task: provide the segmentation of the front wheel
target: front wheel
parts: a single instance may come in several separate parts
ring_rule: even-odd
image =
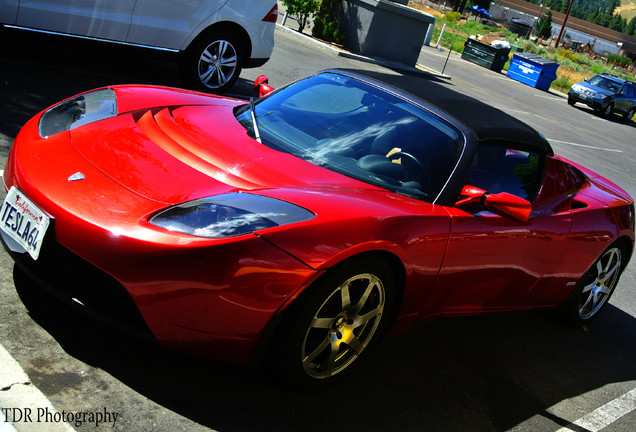
[[[314,387],[322,385],[341,377],[352,368],[385,331],[393,307],[395,286],[393,272],[386,262],[374,256],[368,256],[355,259],[335,269],[322,280],[310,288],[308,294],[286,318],[279,339],[280,359],[279,368],[293,384],[299,387]]]
[[[567,103],[571,106],[574,106],[576,102],[576,101],[572,96],[568,95]]]
[[[571,294],[562,307],[566,319],[571,323],[578,326],[586,325],[596,318],[608,302],[618,282],[623,269],[622,264],[623,255],[620,247],[614,245],[606,250],[602,254],[583,277],[579,281]]]
[[[215,93],[223,93],[233,86],[240,75],[245,55],[240,41],[234,36],[217,31],[207,35],[195,43],[186,53],[181,66],[184,77],[195,89]]]
[[[611,118],[613,114],[613,111],[614,107],[612,103],[609,103],[606,108],[602,111],[603,116],[607,119]]]

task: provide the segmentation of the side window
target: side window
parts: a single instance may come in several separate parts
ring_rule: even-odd
[[[629,87],[630,91],[630,95],[629,96],[633,98],[636,98],[636,86],[630,85]]]
[[[544,159],[539,154],[531,152],[518,150],[503,146],[483,145],[478,148],[468,175],[467,184],[483,189],[490,193],[507,192],[531,201],[536,197],[542,183]]]

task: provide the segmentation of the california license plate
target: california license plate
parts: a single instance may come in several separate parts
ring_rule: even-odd
[[[10,237],[14,240],[30,254],[34,260],[38,258],[42,244],[43,239],[50,222],[49,217],[16,188],[12,186],[5,199],[0,212],[0,228]]]

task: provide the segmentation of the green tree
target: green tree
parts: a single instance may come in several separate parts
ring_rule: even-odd
[[[630,20],[625,29],[624,32],[626,34],[636,37],[636,16]]]
[[[609,22],[609,23],[608,27],[611,29],[616,31],[623,32],[627,25],[627,21],[625,17],[624,19],[620,14],[616,13],[612,17]]]
[[[620,0],[612,0],[607,10],[606,9],[606,13],[610,16],[614,15],[615,9],[621,4]]]
[[[298,32],[302,32],[306,25],[309,18],[315,14],[319,9],[322,0],[283,0],[282,2],[285,7],[288,14],[295,16],[299,25]]]
[[[536,29],[536,36],[543,39],[549,39],[552,35],[552,12],[548,11],[545,15],[541,16],[537,22]]]

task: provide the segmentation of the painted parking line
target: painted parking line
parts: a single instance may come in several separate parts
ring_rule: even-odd
[[[515,113],[527,115],[531,115],[530,113],[526,111],[518,110],[507,108],[506,107],[505,111],[515,112]],[[500,109],[503,111],[504,111],[504,109]]]
[[[568,141],[563,141],[552,139],[547,138],[548,141],[552,143],[556,143],[574,146],[587,148],[611,152],[621,153],[624,151],[617,149],[611,149],[594,146],[577,143],[567,142]]]
[[[535,94],[534,97],[551,99],[552,100],[562,100],[566,102],[567,102],[567,100],[561,96],[555,95],[547,95]]]
[[[75,430],[62,420],[63,414],[58,412],[44,394],[31,383],[28,376],[18,363],[0,343],[0,414],[0,432],[74,432]]]
[[[608,426],[618,420],[622,417],[636,410],[636,388],[629,392],[613,400],[590,413],[571,423],[573,427],[563,427],[556,432],[574,432],[582,430],[593,432],[597,432]]]

